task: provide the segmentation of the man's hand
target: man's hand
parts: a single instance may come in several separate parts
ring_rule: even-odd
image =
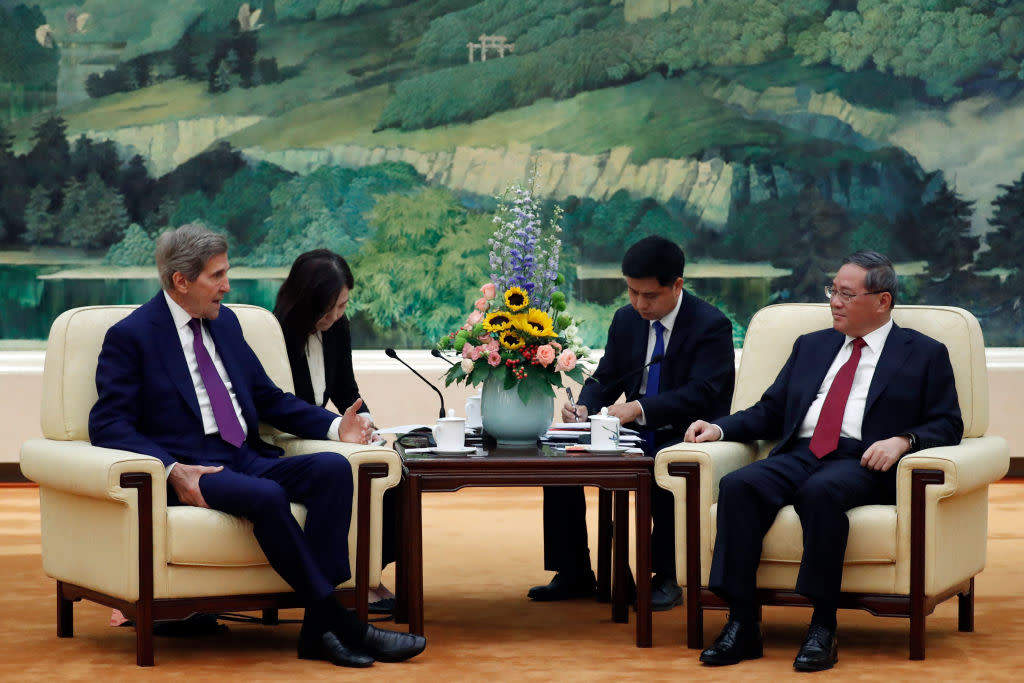
[[[638,401],[632,401],[621,404],[615,404],[607,407],[608,415],[618,417],[621,424],[626,424],[635,421],[643,416],[643,411]]]
[[[357,398],[355,402],[344,412],[339,429],[339,439],[344,442],[366,444],[370,442],[373,431],[372,421],[366,416],[357,414],[363,402],[361,398]]]
[[[188,465],[179,462],[172,467],[168,476],[168,480],[181,503],[187,505],[204,508],[209,508],[201,492],[199,485],[199,480],[202,475],[221,471],[224,466],[215,466]]]
[[[908,438],[903,436],[896,436],[888,439],[877,441],[870,446],[864,453],[861,459],[861,465],[869,469],[886,472],[906,453],[910,450],[910,442]]]
[[[697,420],[692,423],[685,432],[684,441],[697,443],[720,440],[722,436],[722,432],[720,428],[715,425],[702,420]]]
[[[574,413],[572,405],[568,402],[564,402],[561,410],[562,422],[585,422],[588,418],[588,410],[586,406],[578,403]]]

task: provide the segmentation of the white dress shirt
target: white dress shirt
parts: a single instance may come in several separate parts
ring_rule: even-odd
[[[189,324],[192,316],[187,312],[164,291],[164,295],[175,325],[197,397],[205,434],[210,435],[219,433],[209,396],[200,374],[198,362],[193,345],[194,336]],[[206,348],[227,390],[243,432],[247,435],[247,426],[231,382],[211,336],[205,325],[201,325],[203,344]],[[340,440],[338,432],[341,420],[340,416],[332,422],[327,434],[328,439],[336,441]],[[176,463],[172,463],[166,469],[168,475]],[[321,365],[323,355],[321,351]]]
[[[840,436],[860,440],[862,436],[862,425],[868,391],[884,345],[893,325],[891,318],[882,326],[864,336],[865,345],[861,352],[861,357],[858,363],[844,413]],[[809,408],[798,431],[797,438],[811,438],[826,397],[836,375],[852,354],[852,342],[854,338],[847,335],[846,340],[833,361],[819,389],[816,397]]]

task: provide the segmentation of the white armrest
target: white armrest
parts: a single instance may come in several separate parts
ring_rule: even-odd
[[[24,442],[21,448],[21,468],[24,475],[41,486],[54,488],[74,495],[126,501],[126,490],[120,486],[120,476],[125,473],[134,472],[149,473],[153,479],[153,509],[166,508],[166,469],[158,458],[126,451],[96,447],[84,441],[58,441],[46,439],[34,439]],[[136,499],[133,492],[130,499]]]

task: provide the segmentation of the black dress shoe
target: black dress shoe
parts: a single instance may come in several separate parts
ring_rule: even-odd
[[[683,604],[683,593],[681,587],[676,583],[675,579],[667,576],[656,575],[653,579],[651,585],[651,607],[652,611],[666,611]]]
[[[394,610],[396,602],[396,598],[392,597],[388,597],[369,603],[368,608],[368,613],[373,614],[392,614]]]
[[[298,645],[298,659],[325,660],[339,666],[362,668],[368,667],[373,664],[374,658],[367,654],[343,644],[332,631],[318,632],[304,623],[300,633]]]
[[[820,625],[811,624],[804,642],[795,658],[794,667],[797,671],[803,671],[810,672],[831,669],[836,663],[838,659],[837,652],[837,641],[836,632]]]
[[[596,579],[592,571],[588,571],[582,574],[572,575],[562,572],[558,572],[547,585],[532,587],[528,592],[528,598],[537,601],[556,601],[580,598],[586,598],[594,596],[596,592]]]
[[[699,658],[704,664],[715,666],[735,664],[743,660],[763,657],[763,641],[760,626],[757,622],[743,623],[733,620],[729,620],[712,646],[702,652]]]
[[[381,662],[399,662],[407,660],[421,653],[426,648],[426,640],[424,636],[402,632],[378,629],[368,624],[366,633],[359,647],[374,659]]]

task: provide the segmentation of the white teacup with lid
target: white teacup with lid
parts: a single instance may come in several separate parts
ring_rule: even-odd
[[[448,409],[448,417],[438,419],[432,431],[437,450],[442,451],[456,451],[462,449],[465,444],[465,418],[455,416],[454,409]]]
[[[591,446],[595,449],[613,449],[619,447],[619,429],[620,423],[619,418],[608,414],[607,407],[603,407],[599,415],[592,415],[589,419],[591,427]]]

